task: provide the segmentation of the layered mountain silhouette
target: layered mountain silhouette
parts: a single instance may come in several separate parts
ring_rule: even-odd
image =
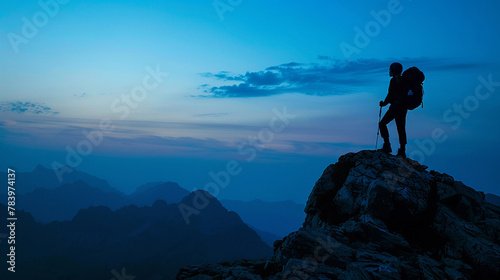
[[[36,222],[29,213],[18,211],[16,230],[17,279],[113,279],[112,270],[121,271],[125,266],[128,273],[140,279],[173,279],[179,268],[191,264],[222,261],[230,261],[240,258],[260,258],[272,255],[272,249],[261,240],[254,230],[248,227],[236,213],[226,210],[217,200],[204,191],[196,191],[185,197],[181,202],[188,206],[198,197],[203,196],[209,202],[197,215],[193,215],[189,224],[186,224],[177,204],[168,204],[160,199],[151,206],[140,207],[133,205],[114,210],[104,206],[92,207],[79,211],[71,221],[43,224]],[[0,218],[6,220],[6,206],[2,204]],[[2,252],[6,252],[7,243],[1,243]],[[6,255],[2,253],[1,262],[6,263]]]
[[[45,223],[56,221],[71,220],[77,213],[81,209],[87,208],[91,206],[106,206],[112,209],[116,209],[126,205],[126,196],[119,192],[105,192],[100,189],[91,186],[82,180],[75,181],[77,182],[65,184],[54,189],[39,188],[29,193],[16,195],[17,209],[21,209],[31,213],[35,220]],[[20,188],[20,186],[16,186],[16,190]]]
[[[182,201],[190,192],[180,186],[174,182],[158,182],[154,183],[149,183],[141,186],[133,193],[128,197],[129,204],[133,204],[139,206],[147,206],[151,205],[157,200],[163,200],[169,203],[178,203]]]
[[[362,151],[343,155],[336,164],[328,166],[313,188],[308,200],[305,211],[307,215],[302,227],[274,244],[274,255],[270,258],[258,260],[239,260],[232,263],[207,264],[187,267],[180,270],[177,280],[212,279],[367,279],[500,279],[500,208],[486,201],[484,194],[466,186],[449,175],[433,171],[426,171],[427,167],[409,159],[402,159],[376,151]]]
[[[500,207],[500,197],[493,194],[489,194],[489,193],[485,195],[485,199],[490,203]]]
[[[54,189],[38,188],[31,192],[17,195],[17,208],[30,212],[36,221],[44,223],[55,221],[71,220],[80,209],[84,209],[93,206],[105,206],[113,210],[129,205],[144,206],[150,206],[157,200],[163,200],[168,203],[179,203],[183,198],[187,196],[190,192],[180,187],[177,183],[169,182],[159,182],[140,188],[134,193],[127,195],[118,191],[106,192],[101,189],[93,186],[82,180],[78,180],[72,183],[64,184]],[[17,189],[23,187],[18,185]]]
[[[232,200],[221,200],[222,205],[226,208],[239,214],[243,221],[252,227],[266,244],[272,246],[276,240],[281,239],[288,234],[300,228],[305,217],[303,210],[305,206],[291,201],[266,202],[261,200],[253,200],[248,202]]]
[[[76,215],[79,210],[94,206],[105,206],[113,210],[129,205],[144,206],[151,206],[157,200],[163,200],[170,204],[181,202],[190,192],[173,182],[152,182],[139,186],[135,192],[127,195],[113,188],[104,180],[77,170],[73,170],[73,177],[65,176],[70,183],[60,184],[52,179],[40,184],[36,184],[34,191],[31,184],[38,177],[42,179],[56,177],[53,170],[38,165],[32,172],[20,172],[17,179],[23,179],[16,183],[17,189],[21,191],[17,195],[17,208],[29,212],[37,222],[47,223],[55,221],[70,221]],[[224,207],[239,214],[245,223],[255,230],[262,239],[270,246],[278,239],[299,228],[305,216],[303,212],[304,206],[291,201],[273,202],[267,202],[256,200],[248,202],[229,200],[221,200]],[[5,193],[0,195],[1,201],[7,201]],[[93,184],[97,184],[96,188]]]
[[[304,210],[305,205],[298,204],[292,201],[266,202],[259,200],[254,200],[247,202],[231,200],[221,200],[222,205],[229,210],[237,212],[246,223],[252,225],[259,225],[259,230],[271,233],[282,238],[291,232],[298,230],[302,224],[305,217]]]
[[[86,173],[66,166],[61,168],[60,170],[64,170],[64,176],[61,176],[62,180],[59,180],[56,172],[39,164],[35,168],[32,172],[16,172],[16,178],[17,194],[25,194],[33,191],[37,189],[49,189],[47,190],[55,189],[63,185],[76,182],[81,180],[94,187],[104,192],[117,192],[119,191],[110,186],[107,181]],[[7,174],[4,172],[0,172],[0,177],[6,178]]]
[[[275,241],[281,239],[281,238],[274,234],[269,232],[263,231],[259,229],[254,227],[247,223],[247,225],[248,225],[258,234],[262,241],[271,247],[273,247]]]

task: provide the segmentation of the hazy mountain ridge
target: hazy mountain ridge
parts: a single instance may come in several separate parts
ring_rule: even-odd
[[[25,194],[33,191],[37,189],[49,189],[47,190],[55,189],[63,185],[80,181],[84,181],[95,188],[99,189],[104,192],[120,192],[109,185],[107,181],[81,171],[67,167],[64,167],[59,170],[72,170],[72,172],[67,171],[61,174],[62,181],[60,181],[56,173],[53,169],[49,169],[39,164],[38,164],[32,172],[16,172],[16,188],[17,194]],[[5,178],[7,176],[5,172],[0,172],[0,177]]]
[[[36,220],[45,223],[57,221],[71,220],[80,209],[84,209],[93,206],[105,206],[113,210],[129,205],[144,206],[150,206],[157,200],[163,200],[169,203],[178,203],[191,192],[180,187],[177,183],[169,182],[160,182],[153,185],[140,191],[127,195],[116,190],[111,192],[105,192],[101,188],[97,188],[82,180],[78,180],[74,182],[65,184],[53,189],[38,188],[31,192],[17,195],[17,208],[30,212]],[[16,182],[16,190],[20,187]],[[5,195],[1,195],[0,197],[5,197]]]
[[[18,277],[36,275],[44,279],[55,279],[52,275],[57,275],[60,267],[54,263],[50,266],[43,265],[58,257],[62,257],[77,268],[83,266],[88,266],[104,274],[97,276],[93,274],[73,277],[66,275],[72,279],[85,279],[85,277],[99,277],[96,279],[111,279],[110,269],[126,266],[131,275],[147,279],[157,274],[166,279],[173,279],[178,269],[183,265],[218,261],[228,261],[240,258],[261,258],[272,254],[271,248],[264,243],[253,230],[243,223],[237,214],[226,210],[215,198],[203,193],[209,200],[208,206],[191,220],[191,224],[186,224],[180,212],[177,204],[168,204],[163,201],[157,201],[150,207],[126,206],[114,211],[104,206],[92,207],[79,211],[72,221],[54,222],[47,224],[37,223],[28,212],[19,211],[17,230],[17,263],[21,268],[17,273]],[[183,203],[189,204],[196,193],[192,193],[184,198]],[[6,219],[5,205],[2,205],[2,219]],[[4,254],[0,260],[7,261]]]
[[[245,222],[248,225],[258,234],[262,241],[263,241],[268,245],[271,247],[273,247],[274,243],[276,240],[279,240],[283,237],[280,237],[274,234],[269,232],[263,231]]]
[[[129,204],[133,204],[139,206],[148,206],[153,204],[156,200],[160,199],[165,201],[168,203],[178,203],[183,199],[191,193],[183,188],[178,184],[174,182],[159,182],[151,183],[138,187],[136,191],[128,196]]]
[[[294,231],[298,230],[304,221],[305,215],[304,211],[305,205],[298,204],[292,201],[267,202],[260,200],[253,200],[248,202],[233,200],[221,200],[222,205],[229,210],[237,212],[246,224],[252,225],[262,231],[270,233],[281,238]]]
[[[17,178],[25,177],[25,180],[16,180],[16,189],[21,190],[17,195],[17,208],[28,211],[39,222],[46,223],[57,221],[70,221],[76,215],[79,210],[94,206],[105,206],[113,210],[129,205],[144,206],[151,206],[157,200],[163,200],[169,203],[178,203],[191,193],[174,182],[163,182],[163,181],[147,183],[140,186],[131,194],[125,194],[113,188],[104,180],[74,169],[74,182],[65,183],[54,188],[47,183],[37,184],[36,189],[26,193],[26,189],[33,189],[33,185],[27,186],[27,182],[36,181],[34,177],[47,178],[54,176],[54,171],[39,165],[32,172],[24,173],[18,173]],[[261,237],[268,245],[272,245],[276,239],[281,238],[300,227],[305,216],[303,210],[305,206],[290,201],[268,202],[257,200],[247,202],[232,200],[221,200],[222,205],[229,210],[234,211],[249,225],[256,230]],[[102,187],[95,187],[84,179],[91,178],[90,182],[97,182]],[[1,194],[0,198],[5,197],[1,201],[6,201],[5,194]]]
[[[75,182],[62,185],[55,189],[44,189],[40,188],[28,193],[17,195],[17,209],[21,209],[30,213],[38,221],[45,223],[56,221],[71,220],[80,209],[84,209],[89,207],[102,205],[114,209],[124,206],[127,199],[125,195],[119,192],[112,192],[106,193],[99,189],[92,186],[81,180]]]
[[[485,197],[486,201],[487,201],[492,204],[500,207],[500,197],[496,195],[488,193],[484,195],[486,196]]]

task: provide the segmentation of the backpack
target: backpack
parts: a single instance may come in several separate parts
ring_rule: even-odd
[[[423,107],[423,89],[422,84],[425,79],[425,75],[416,67],[411,67],[403,72],[402,76],[404,87],[403,103],[408,110],[412,110],[416,108],[420,105]]]

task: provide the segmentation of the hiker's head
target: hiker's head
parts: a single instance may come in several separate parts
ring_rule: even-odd
[[[389,73],[391,77],[401,75],[403,68],[401,64],[397,62],[390,64],[390,69]]]

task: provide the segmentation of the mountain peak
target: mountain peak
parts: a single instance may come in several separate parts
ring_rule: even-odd
[[[222,208],[222,204],[213,196],[207,191],[199,189],[192,192],[183,199],[182,200],[181,204],[190,207],[194,209],[202,210],[207,209],[205,208],[211,209],[215,207],[215,209],[220,209]],[[200,211],[203,212],[205,211]]]
[[[305,211],[307,215],[303,226],[280,241],[275,241],[275,254],[271,259],[250,263],[242,269],[240,264],[186,268],[179,272],[178,279],[196,279],[208,274],[215,278],[233,270],[244,270],[250,280],[254,276],[263,279],[286,279],[307,277],[311,279],[500,279],[500,208],[486,202],[484,194],[466,186],[449,175],[433,171],[427,171],[427,167],[413,160],[400,158],[375,151],[362,151],[341,156],[337,163],[328,166],[313,188],[309,196]],[[267,268],[256,273],[257,268],[265,264]]]
[[[159,182],[153,182],[144,184],[140,186],[136,189],[136,193],[143,192],[153,189],[158,188],[178,189],[183,189],[178,183],[169,181],[167,182],[161,181],[157,181]]]
[[[49,170],[49,169],[40,164],[37,164],[35,168],[34,168],[32,172],[34,173],[45,172]]]
[[[16,184],[18,187],[19,194],[26,194],[35,190],[36,189],[42,189],[53,190],[65,184],[72,183],[81,180],[96,188],[98,188],[106,192],[119,192],[119,191],[110,186],[107,181],[91,175],[82,171],[79,171],[75,169],[71,169],[71,172],[65,172],[63,177],[59,178],[56,172],[52,169],[47,168],[40,164],[39,164],[30,172],[20,172]],[[67,168],[67,166],[60,169]]]
[[[373,203],[378,205],[378,199],[372,196],[379,193],[374,190],[383,189],[395,199],[409,207],[414,215],[425,210],[431,190],[429,182],[434,175],[425,171],[428,167],[410,159],[403,159],[380,152],[366,150],[355,153],[349,153],[340,157],[337,163],[328,166],[321,177],[316,183],[309,197],[305,211],[308,215],[306,219],[308,223],[322,222],[334,225],[345,221],[357,214],[382,210],[386,205],[380,205],[381,209],[371,209]]]

